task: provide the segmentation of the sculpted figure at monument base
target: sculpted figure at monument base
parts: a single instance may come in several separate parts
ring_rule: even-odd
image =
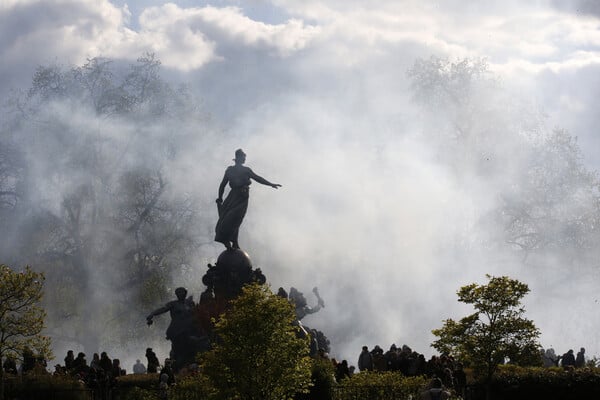
[[[173,360],[173,368],[177,370],[186,365],[194,361],[197,352],[209,348],[208,338],[204,336],[200,336],[194,320],[194,312],[195,305],[192,297],[187,297],[187,289],[180,287],[175,290],[177,300],[169,302],[164,306],[150,313],[146,318],[148,325],[152,325],[154,316],[169,312],[171,320],[166,332],[166,339],[171,341],[171,346],[170,359]]]

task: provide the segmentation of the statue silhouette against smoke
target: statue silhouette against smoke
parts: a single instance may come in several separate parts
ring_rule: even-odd
[[[216,201],[218,209],[219,218],[215,228],[216,234],[214,240],[224,244],[227,250],[235,249],[239,249],[238,236],[240,227],[247,210],[249,197],[249,188],[252,179],[264,185],[270,186],[276,189],[282,185],[272,183],[254,173],[250,168],[243,165],[246,159],[246,155],[241,148],[235,151],[235,165],[229,166],[226,170],[218,191],[218,197]],[[223,202],[223,196],[225,188],[229,182],[230,190],[225,200]]]
[[[208,264],[208,269],[201,280],[206,286],[206,290],[200,295],[200,304],[194,304],[192,298],[187,296],[187,290],[181,286],[175,292],[177,299],[154,311],[146,317],[148,325],[152,324],[154,316],[170,312],[171,322],[165,334],[172,344],[171,357],[175,359],[174,368],[177,370],[194,361],[197,352],[210,350],[212,340],[216,340],[212,322],[227,309],[229,302],[239,296],[244,285],[254,282],[261,284],[266,283],[266,277],[259,268],[254,269],[249,255],[239,248],[238,238],[239,228],[247,211],[249,196],[249,187],[252,180],[277,189],[282,185],[272,183],[257,175],[249,168],[245,166],[246,154],[239,148],[235,153],[235,165],[228,167],[219,188],[217,203],[219,215],[215,230],[215,241],[222,243],[227,247],[218,257],[215,265]],[[296,311],[296,324],[299,328],[298,334],[303,337],[310,337],[310,351],[313,356],[320,350],[329,352],[329,341],[321,331],[304,327],[300,321],[307,315],[319,311],[325,305],[316,287],[312,290],[319,303],[313,307],[308,306],[305,296],[295,288],[291,288],[289,298],[284,289],[280,287],[280,295],[293,303]],[[228,183],[231,189],[223,202],[224,190]]]
[[[314,356],[320,349],[328,353],[330,343],[324,333],[316,329],[313,329],[302,324],[301,320],[307,315],[315,313],[325,307],[324,301],[320,295],[317,287],[313,287],[313,292],[317,298],[318,302],[316,306],[312,307],[308,306],[307,300],[303,293],[299,291],[295,288],[291,286],[289,297],[287,293],[283,288],[279,288],[278,295],[291,301],[295,308],[296,318],[295,324],[299,329],[299,333],[301,337],[310,337],[310,354]]]
[[[318,302],[317,306],[313,307],[308,306],[307,300],[302,292],[299,292],[295,287],[291,287],[289,295],[289,299],[291,300],[294,305],[296,316],[299,321],[303,319],[306,315],[315,313],[325,306],[322,298],[321,298],[317,287],[313,287],[313,292],[317,298]]]
[[[172,346],[171,351],[170,358],[175,361],[175,368],[178,369],[187,364],[194,361],[194,354],[203,348],[207,348],[206,338],[199,337],[194,321],[193,310],[195,306],[192,296],[187,297],[187,289],[180,287],[175,290],[177,300],[172,301],[152,312],[146,318],[148,326],[153,323],[153,317],[168,312],[170,313],[171,321],[166,332],[166,338],[171,341]]]

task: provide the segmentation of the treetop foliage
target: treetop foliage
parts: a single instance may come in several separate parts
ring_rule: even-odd
[[[295,315],[292,305],[285,299],[272,293],[266,285],[253,284],[244,287],[242,294],[231,302],[231,308],[221,316],[215,327],[218,339],[213,350],[201,356],[202,369],[222,395],[226,398],[255,399],[292,399],[295,393],[306,391],[310,383],[311,365],[307,338],[298,337],[298,328],[294,325]]]
[[[499,364],[503,364],[508,359],[515,365],[539,365],[539,345],[537,341],[540,333],[531,320],[526,319],[523,315],[525,311],[521,304],[521,300],[529,291],[528,285],[505,276],[497,277],[486,275],[489,283],[482,285],[473,283],[460,288],[457,293],[460,302],[473,305],[475,312],[457,321],[450,319],[445,320],[442,327],[431,332],[439,338],[431,345],[442,353],[455,355],[466,363],[471,365],[478,374],[489,380]]]
[[[47,359],[51,356],[49,338],[40,334],[44,328],[45,311],[40,305],[43,293],[44,274],[32,271],[28,266],[21,272],[15,272],[6,265],[0,265],[0,359],[9,356],[15,358],[20,358],[25,350],[27,349]]]

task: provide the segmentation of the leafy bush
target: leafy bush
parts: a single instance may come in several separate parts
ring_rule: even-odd
[[[563,399],[600,398],[600,368],[584,368],[567,370],[558,367],[546,368],[525,368],[512,365],[501,366],[491,383],[491,390],[495,397],[508,398],[512,400],[539,398],[558,398]]]
[[[407,377],[398,372],[386,371],[388,372],[362,372],[354,375],[350,378],[346,380],[334,390],[334,399],[339,400],[354,399],[358,398],[365,399],[395,399],[416,398],[420,398],[421,391],[425,389],[429,383],[429,379],[423,376],[415,377]]]
[[[231,307],[219,320],[215,325],[215,332],[219,339],[210,351],[199,355],[200,366],[218,392],[219,397],[227,399],[236,398],[263,400],[276,400],[289,398],[300,392],[308,392],[310,385],[311,363],[308,340],[297,336],[298,329],[293,323],[296,317],[292,305],[285,299],[271,292],[267,285],[252,284],[244,287],[240,296],[230,302]]]
[[[62,376],[53,376],[49,374],[26,375],[21,378],[15,377],[7,377],[5,384],[5,399],[17,398],[23,400],[29,399],[42,400],[48,399],[81,400],[85,400],[92,399],[92,392],[88,389],[80,382],[72,377]]]
[[[295,395],[296,400],[331,400],[333,397],[333,388],[335,387],[336,383],[334,376],[334,368],[332,363],[329,359],[315,358],[311,362],[311,384],[308,393],[299,393]]]
[[[145,389],[158,389],[159,383],[159,373],[153,373],[151,374],[131,374],[123,376],[117,378],[117,386],[124,389],[134,387]]]
[[[158,381],[158,374],[146,374],[142,375],[129,375],[118,378],[118,385],[113,391],[113,398],[120,400],[156,400],[160,398],[160,391]],[[177,380],[177,384],[168,389],[168,398],[171,400],[208,400],[213,398],[216,392],[210,385],[207,378],[203,375],[198,374],[183,377],[178,375]]]
[[[114,396],[121,400],[155,400],[159,399],[158,393],[158,389],[145,389],[138,387],[131,387],[123,392],[119,392],[118,396]]]

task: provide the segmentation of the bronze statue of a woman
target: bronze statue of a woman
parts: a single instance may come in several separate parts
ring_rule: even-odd
[[[250,168],[243,165],[246,159],[246,155],[241,148],[235,151],[235,165],[229,166],[226,170],[222,181],[219,187],[217,202],[219,218],[215,229],[216,233],[215,237],[215,241],[223,243],[227,249],[239,249],[238,237],[239,229],[247,210],[249,197],[249,187],[252,179],[264,185],[270,186],[276,189],[282,185],[272,183],[254,173]],[[231,189],[223,202],[224,189],[228,182]]]

